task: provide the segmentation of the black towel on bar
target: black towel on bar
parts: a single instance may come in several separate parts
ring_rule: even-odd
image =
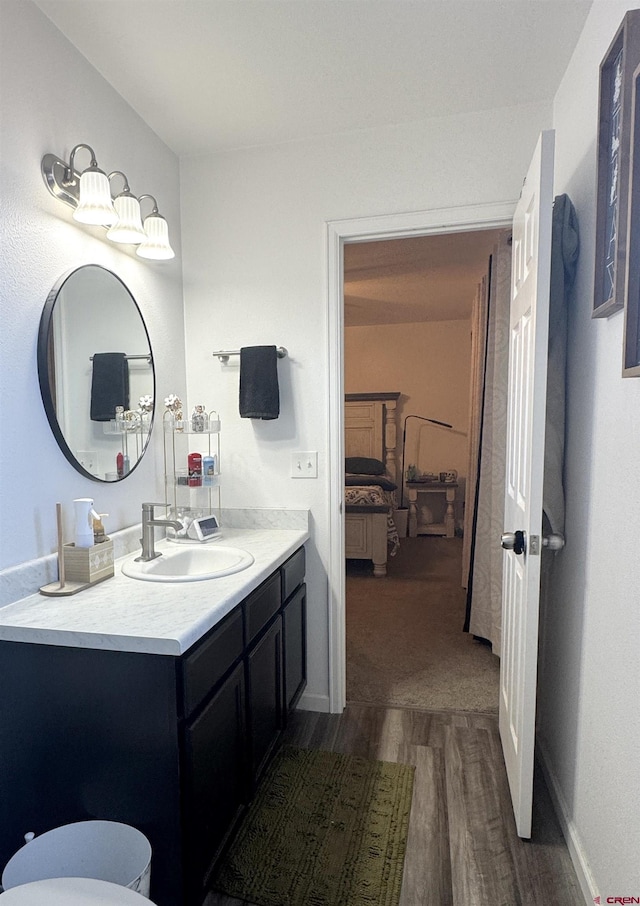
[[[117,406],[122,406],[125,410],[129,410],[129,372],[126,354],[122,353],[96,353],[93,357],[93,366],[91,392],[90,417],[93,421],[108,421],[115,418],[115,411]]]
[[[278,418],[280,409],[277,367],[277,352],[275,346],[241,347],[240,354],[240,376],[239,409],[241,417],[269,420]]]

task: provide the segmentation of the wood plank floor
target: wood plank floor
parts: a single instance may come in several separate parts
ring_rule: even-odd
[[[584,901],[542,776],[536,773],[532,840],[524,842],[517,837],[495,715],[453,711],[432,712],[353,703],[340,716],[298,711],[293,716],[284,741],[305,748],[326,749],[370,758],[414,764],[416,772],[400,906],[584,906]],[[255,906],[211,891],[204,906]]]

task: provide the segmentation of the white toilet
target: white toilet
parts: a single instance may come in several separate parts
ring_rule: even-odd
[[[11,888],[2,894],[2,906],[142,906],[146,903],[151,904],[150,900],[138,893],[114,883],[86,878],[51,878],[32,882],[16,887]]]
[[[16,852],[6,865],[2,874],[0,891],[4,887],[2,906],[12,904],[58,904],[66,906],[104,904],[138,904],[149,903],[151,860],[151,847],[146,837],[136,828],[114,821],[88,820],[60,826],[39,836],[30,833],[24,836],[28,842]]]

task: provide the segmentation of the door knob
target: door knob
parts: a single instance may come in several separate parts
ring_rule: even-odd
[[[513,550],[515,554],[519,555],[523,553],[525,549],[525,533],[522,531],[517,531],[513,533],[506,532],[501,535],[501,545],[504,550]]]
[[[543,546],[553,551],[561,550],[565,545],[565,541],[564,536],[560,533],[552,533],[547,536],[543,536],[542,541]]]

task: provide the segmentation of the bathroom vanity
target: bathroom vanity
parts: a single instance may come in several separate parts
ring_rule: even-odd
[[[0,611],[0,647],[1,679],[0,860],[4,866],[29,830],[38,834],[58,825],[88,818],[113,819],[138,827],[152,845],[151,899],[161,906],[201,906],[218,856],[251,798],[306,682],[306,606],[304,532],[255,532],[269,537],[269,554],[255,552],[255,564],[242,573],[212,581],[160,586],[119,576],[60,604],[63,615],[54,616],[43,598],[34,596]],[[118,612],[126,625],[117,633]]]

